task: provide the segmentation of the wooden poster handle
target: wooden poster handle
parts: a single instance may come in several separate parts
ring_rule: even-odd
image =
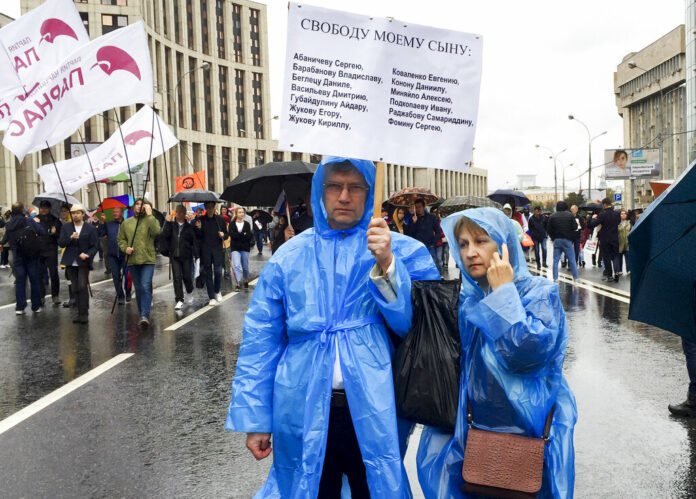
[[[385,163],[379,161],[375,163],[376,169],[376,173],[374,191],[374,205],[373,218],[380,218],[382,209],[382,198],[384,186],[385,170]]]

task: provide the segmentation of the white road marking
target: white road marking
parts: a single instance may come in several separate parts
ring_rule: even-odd
[[[116,356],[52,392],[26,407],[8,417],[0,422],[0,435],[15,426],[87,383],[135,354],[132,353],[123,353]]]
[[[108,278],[101,281],[99,281],[95,283],[89,283],[92,288],[104,283],[105,282],[112,282],[112,278]],[[0,310],[3,310],[9,308],[13,308],[17,305],[16,304],[15,302],[0,306]],[[52,295],[48,294],[43,298],[47,299],[50,299]],[[28,283],[27,285],[27,289],[30,289],[30,285]],[[29,297],[27,295],[28,303],[30,302]],[[48,288],[51,285],[47,285]]]
[[[627,304],[630,304],[630,294],[627,294],[625,291],[616,289],[587,280],[579,279],[573,283],[572,277],[563,274],[559,274],[559,281],[584,289],[594,292],[598,294],[612,298]],[[551,273],[546,274],[530,267],[531,273],[537,273],[542,276],[550,277]]]
[[[190,315],[171,325],[164,329],[164,331],[174,331],[178,329],[218,306],[223,302],[239,294],[240,293],[235,291],[224,295],[221,302],[214,306],[210,305],[206,305]],[[258,280],[258,277],[249,283],[250,286],[255,286]]]

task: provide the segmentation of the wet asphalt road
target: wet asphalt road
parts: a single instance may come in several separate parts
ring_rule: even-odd
[[[173,309],[173,292],[163,260],[156,271],[152,329],[140,332],[135,301],[109,315],[114,290],[110,282],[96,283],[105,277],[98,263],[92,274],[93,290],[89,326],[72,325],[69,309],[48,307],[42,314],[16,317],[12,305],[11,279],[0,271],[0,421],[119,354],[133,351],[131,357],[0,435],[0,497],[251,497],[265,478],[270,461],[256,462],[244,448],[244,436],[223,429],[245,312],[252,290],[234,295],[172,332],[165,329],[208,303],[204,290],[196,291],[196,303],[179,315]],[[559,283],[571,333],[565,371],[578,402],[579,420],[576,430],[576,497],[693,497],[696,493],[696,423],[670,418],[666,405],[685,397],[687,377],[678,337],[627,319],[627,280],[614,284],[599,283],[600,271],[588,267],[582,270],[580,287]],[[417,438],[412,438],[406,463],[412,477]],[[258,274],[266,258],[251,254],[252,274]],[[226,282],[223,295],[231,290]]]

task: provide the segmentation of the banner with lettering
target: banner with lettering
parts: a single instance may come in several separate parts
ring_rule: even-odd
[[[108,140],[94,149],[89,149],[89,157],[84,153],[56,164],[65,192],[73,193],[92,182],[106,179],[128,171],[128,164],[132,165],[131,171],[138,169],[151,158],[158,157],[179,142],[171,130],[149,106],[145,106],[122,124],[123,141],[118,130],[110,136]],[[53,163],[39,167],[38,173],[44,183],[46,192],[61,192],[61,186]]]
[[[153,82],[152,67],[145,29],[142,20],[131,25],[114,31],[90,42],[71,54],[51,71],[47,72],[36,88],[13,113],[2,144],[12,151],[20,161],[27,154],[53,145],[71,135],[88,118],[107,109],[139,103],[153,103]]]
[[[79,13],[72,0],[46,0],[44,3],[26,13],[0,30],[0,130],[6,130],[12,110],[20,106],[26,94],[31,92],[46,71],[51,70],[76,49],[89,42],[89,37]]]
[[[391,19],[382,19],[316,7],[291,3],[289,8],[285,81],[279,148],[295,152],[304,151],[382,161],[392,163],[463,171],[469,168],[477,120],[482,60],[482,36],[412,24]]]

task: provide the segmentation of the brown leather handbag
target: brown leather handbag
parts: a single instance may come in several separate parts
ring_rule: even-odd
[[[552,407],[547,417],[542,437],[536,438],[507,433],[481,430],[474,428],[471,403],[467,399],[467,420],[469,427],[466,444],[462,475],[466,483],[462,488],[463,492],[498,498],[535,498],[542,486],[542,480],[545,446],[549,441],[549,435],[555,406]]]

